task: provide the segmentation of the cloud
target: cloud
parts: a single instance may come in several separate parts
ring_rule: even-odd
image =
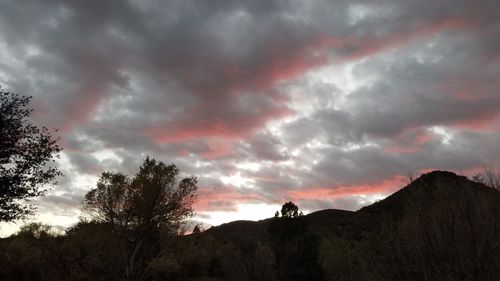
[[[33,96],[34,123],[60,128],[65,157],[60,164],[70,175],[44,203],[76,205],[75,197],[89,189],[103,170],[113,170],[133,174],[146,155],[178,165],[184,173],[200,176],[199,211],[238,210],[239,203],[279,204],[287,198],[302,201],[311,211],[331,205],[353,209],[370,201],[362,194],[384,194],[395,189],[392,181],[410,169],[418,171],[433,169],[472,170],[485,164],[499,165],[500,119],[498,31],[500,12],[495,1],[269,1],[212,1],[208,4],[197,1],[72,1],[46,0],[17,2],[7,1],[0,4],[0,84],[8,90]],[[245,186],[220,179],[237,177]]]
[[[250,191],[239,191],[231,187],[221,187],[217,188],[204,186],[199,192],[199,199],[195,205],[196,209],[200,212],[219,211],[236,211],[236,204],[247,203],[261,203],[262,199],[259,195],[254,193]]]

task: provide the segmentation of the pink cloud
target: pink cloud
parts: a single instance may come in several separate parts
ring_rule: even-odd
[[[272,91],[272,87],[280,81],[294,78],[309,70],[329,63],[325,52],[330,48],[348,51],[342,59],[347,60],[359,59],[363,57],[375,54],[388,48],[404,44],[416,39],[432,35],[447,29],[463,27],[464,22],[456,19],[448,19],[422,26],[412,31],[405,30],[385,37],[359,38],[344,38],[324,37],[309,44],[304,44],[301,48],[290,51],[289,47],[280,41],[271,42],[264,55],[266,59],[249,68],[242,65],[230,64],[221,68],[226,80],[226,88],[218,89],[226,92],[216,94],[230,97],[242,91],[253,89],[266,94],[273,95],[275,99],[284,98],[284,96]],[[203,90],[205,94],[200,96],[205,100],[198,106],[186,109],[177,122],[172,122],[158,127],[156,126],[146,129],[145,133],[157,143],[171,143],[202,138],[218,137],[228,139],[239,139],[254,132],[272,120],[279,119],[292,114],[291,110],[284,108],[275,108],[267,111],[258,116],[244,117],[239,116],[227,117],[217,117],[219,111],[229,99],[223,97],[220,104],[212,102],[213,96],[207,93],[214,92],[209,88],[203,88],[202,83],[206,80],[198,81],[189,75],[182,76],[183,72],[174,74],[188,85],[193,85],[194,89]],[[212,144],[212,149],[204,155],[210,158],[220,154],[225,155],[228,151],[221,153],[221,145],[216,148]],[[200,112],[206,113],[198,119],[193,119],[188,116],[195,116]],[[221,65],[213,62],[209,60],[212,65]]]
[[[347,37],[343,38],[326,36],[318,40],[318,45],[324,48],[332,48],[340,52],[340,56],[336,60],[341,62],[346,61],[357,60],[377,54],[391,48],[400,47],[421,39],[429,37],[448,30],[458,30],[464,28],[469,24],[465,19],[449,18],[429,23],[423,24],[414,28],[405,29],[383,36]]]
[[[202,157],[208,160],[212,160],[227,156],[232,154],[233,153],[233,149],[234,143],[232,140],[222,140],[215,138],[211,138],[209,139],[208,140],[208,150],[202,153]]]
[[[476,131],[492,131],[494,132],[500,130],[500,112],[491,112],[486,111],[482,112],[477,112],[477,115],[472,118],[468,120],[463,120],[452,125],[451,127],[459,129],[464,129]]]
[[[394,140],[395,144],[384,147],[384,151],[388,153],[396,155],[401,154],[409,154],[414,153],[419,151],[423,145],[437,138],[435,135],[425,130],[412,130],[417,134],[413,134],[409,137],[403,133],[399,134]]]
[[[263,202],[262,197],[255,193],[244,193],[240,192],[234,188],[226,186],[224,187],[205,187],[200,188],[198,192],[198,201],[196,202],[194,207],[196,211],[200,212],[215,211],[236,211],[236,204],[240,203],[255,202]]]
[[[357,195],[366,195],[382,193],[387,194],[395,191],[400,188],[404,180],[404,176],[393,176],[395,177],[378,182],[355,185],[337,186],[333,185],[332,187],[319,186],[315,186],[299,189],[301,190],[290,190],[287,194],[290,199],[295,201],[306,200],[312,200],[317,199],[322,200],[335,199]]]
[[[182,119],[176,123],[169,123],[163,126],[148,128],[144,132],[153,139],[157,143],[174,143],[201,138],[218,137],[228,139],[239,139],[252,133],[257,129],[261,127],[271,120],[282,118],[286,116],[290,116],[294,111],[286,108],[278,108],[267,111],[257,116],[242,117],[236,116],[230,120],[214,117],[202,120],[193,120],[193,124]],[[192,115],[196,115],[195,111]]]

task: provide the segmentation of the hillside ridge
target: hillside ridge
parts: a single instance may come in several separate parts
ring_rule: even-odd
[[[412,200],[419,200],[414,197],[421,193],[431,193],[437,191],[440,187],[450,187],[458,191],[457,188],[466,188],[473,186],[476,191],[490,192],[500,195],[498,191],[488,187],[481,183],[474,182],[466,177],[449,171],[435,170],[428,173],[423,174],[405,186],[383,199],[367,206],[365,206],[356,211],[352,211],[340,209],[324,209],[312,212],[303,216],[314,225],[324,227],[320,224],[338,223],[347,224],[358,219],[360,224],[366,223],[369,224],[368,220],[373,219],[371,215],[382,215],[391,214],[395,217],[402,217]],[[250,230],[253,228],[259,228],[261,232],[276,218],[272,217],[256,221],[246,220],[239,220],[226,223],[206,229],[208,233],[225,232],[236,232],[239,230]],[[442,193],[446,194],[447,190]]]

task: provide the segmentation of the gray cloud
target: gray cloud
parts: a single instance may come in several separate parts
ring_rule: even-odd
[[[499,33],[500,12],[495,1],[277,1],[158,1],[5,1],[0,2],[0,84],[9,90],[33,96],[35,122],[60,128],[69,176],[58,187],[62,194],[46,197],[43,204],[74,206],[85,189],[79,177],[96,176],[105,169],[133,174],[146,155],[178,165],[183,172],[200,176],[201,193],[213,200],[203,205],[231,211],[239,201],[277,203],[297,192],[319,187],[335,190],[358,185],[374,185],[393,179],[407,170],[446,169],[470,170],[484,164],[499,165],[499,77],[500,72]],[[356,209],[361,202],[358,197],[303,199],[310,210],[334,206]],[[238,174],[252,186],[237,188],[220,179]],[[259,164],[255,169],[241,169],[243,163]],[[210,192],[222,194],[219,199]]]

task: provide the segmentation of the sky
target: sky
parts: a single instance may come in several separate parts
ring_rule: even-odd
[[[329,208],[354,210],[381,199],[405,185],[408,171],[418,174],[437,169],[471,175],[486,167],[499,170],[500,164],[500,0],[349,1],[259,0],[166,1],[142,0],[79,1],[53,0],[0,0],[0,85],[6,90],[33,97],[33,123],[57,128],[63,150],[57,163],[64,175],[46,196],[32,200],[39,210],[32,219],[63,228],[79,221],[83,195],[92,188],[103,171],[114,171],[134,175],[147,155],[164,162],[176,164],[184,174],[198,176],[199,188],[195,219],[213,226],[241,218],[256,220],[273,216],[283,203],[291,200],[306,212]],[[22,222],[0,224],[0,235],[10,235]]]

